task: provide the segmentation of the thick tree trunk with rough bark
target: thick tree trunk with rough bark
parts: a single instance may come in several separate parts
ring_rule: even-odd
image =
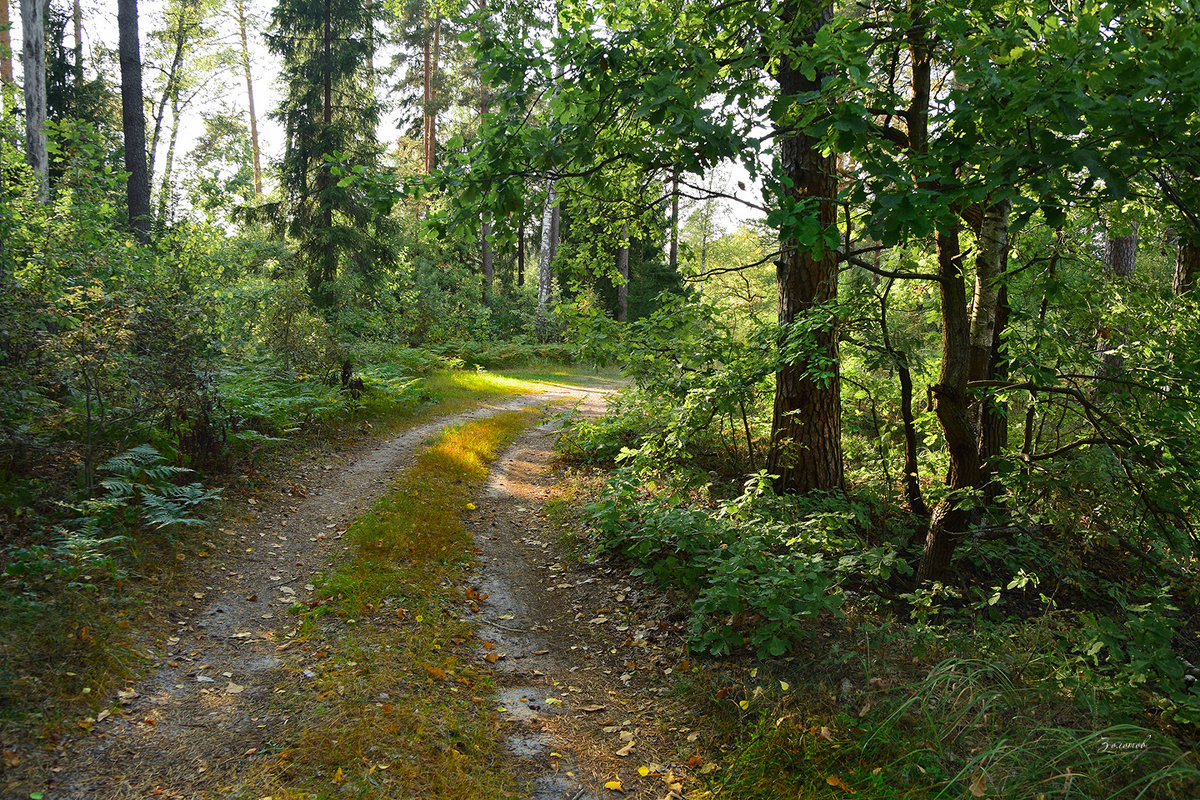
[[[45,128],[47,113],[45,58],[45,0],[22,0],[21,7],[23,42],[24,85],[26,118],[26,160],[33,170],[38,183],[37,198],[44,203],[49,202],[49,185],[48,154]]]
[[[841,439],[841,415],[837,333],[833,324],[813,327],[815,357],[783,363],[777,372],[767,470],[776,478],[777,491],[790,493],[842,489],[844,478]],[[777,267],[779,323],[784,328],[837,298],[837,253],[831,250],[815,256],[811,247],[801,247],[794,239],[785,242]],[[836,224],[836,157],[825,153],[820,141],[801,132],[790,131],[780,136],[779,149],[782,171],[792,182],[789,200],[812,204],[822,231]],[[832,19],[832,6],[819,0],[815,3],[791,1],[782,8],[785,19],[812,20],[797,35],[796,46],[814,42],[817,32]],[[822,73],[805,75],[801,66],[784,57],[777,73],[780,92],[785,97],[821,90]]]
[[[1179,239],[1174,280],[1174,290],[1178,295],[1191,291],[1195,288],[1197,276],[1200,275],[1200,233],[1188,229],[1181,233]]]
[[[1106,237],[1105,244],[1105,258],[1106,266],[1110,274],[1117,277],[1126,278],[1131,277],[1135,271],[1136,257],[1138,241],[1137,232],[1138,226],[1134,223],[1132,233],[1115,237]]]
[[[253,166],[253,173],[256,199],[260,198],[262,194],[261,161],[257,120],[254,96],[250,56],[248,48],[248,41],[245,6],[244,0],[237,0],[236,10],[241,48],[242,65],[246,83]]]
[[[146,162],[145,121],[142,86],[142,74],[136,0],[118,0],[119,53],[121,74],[122,120],[125,168],[129,176],[127,183],[127,196],[130,227],[143,242],[149,239],[150,227],[150,192]]]

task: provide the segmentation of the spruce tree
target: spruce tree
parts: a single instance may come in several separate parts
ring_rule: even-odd
[[[271,50],[281,58],[286,95],[275,116],[284,123],[286,139],[280,177],[288,198],[288,232],[298,245],[299,259],[306,271],[313,304],[329,313],[335,307],[338,270],[352,270],[368,280],[390,256],[390,249],[378,226],[384,222],[360,193],[354,180],[343,180],[343,174],[374,169],[381,152],[375,133],[380,114],[371,67],[374,51],[373,29],[383,4],[348,0],[281,0],[272,13],[272,28],[267,37]]]

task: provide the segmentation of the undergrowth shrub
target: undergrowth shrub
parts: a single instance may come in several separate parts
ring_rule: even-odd
[[[723,655],[748,644],[762,657],[781,655],[809,640],[814,632],[813,621],[839,615],[847,586],[878,585],[911,570],[894,545],[886,541],[874,547],[864,546],[862,534],[877,512],[867,502],[833,495],[800,498],[774,496],[764,472],[750,479],[742,496],[722,502],[705,501],[703,488],[647,486],[632,468],[618,469],[602,498],[587,507],[600,549],[619,552],[641,564],[636,571],[662,586],[682,587],[692,593],[690,636],[695,649]]]

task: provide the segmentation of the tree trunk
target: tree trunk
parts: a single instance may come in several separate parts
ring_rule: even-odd
[[[1004,282],[1009,246],[1009,221],[1012,202],[1005,200],[989,206],[984,213],[977,247],[975,291],[971,309],[970,328],[971,347],[969,373],[969,381],[994,379],[1003,367],[1003,331],[1008,318],[1007,292]],[[1003,486],[994,480],[994,459],[1002,454],[1007,442],[1007,415],[1005,407],[993,395],[985,394],[978,401],[980,477],[988,503],[1002,494]]]
[[[970,328],[959,240],[959,226],[956,222],[951,229],[937,233],[937,255],[942,307],[942,359],[938,383],[932,389],[935,411],[944,433],[950,462],[947,481],[950,491],[933,512],[917,577],[918,583],[943,579],[949,571],[950,561],[958,539],[966,532],[974,515],[974,509],[963,494],[977,487],[980,478],[978,436],[967,388],[970,369]]]
[[[172,123],[165,160],[164,171],[159,192],[159,204],[157,216],[157,224],[162,228],[169,224],[169,206],[171,195],[171,181],[175,148],[179,127],[179,118],[181,107],[177,94],[172,100]]]
[[[839,357],[836,326],[832,323],[813,328],[813,356],[782,363],[777,372],[767,471],[776,477],[776,491],[791,493],[842,489],[844,479],[841,440]],[[785,330],[819,306],[832,303],[837,297],[837,253],[831,249],[815,256],[811,247],[799,245],[794,238],[784,242],[777,270],[780,327]],[[787,191],[793,203],[815,200],[818,222],[822,232],[835,225],[837,185],[835,155],[823,153],[822,142],[801,132],[789,131],[779,137],[781,166],[792,185]],[[832,5],[820,0],[815,4],[793,0],[783,6],[784,19],[811,19],[793,42],[798,47],[811,45],[820,29],[832,19]],[[823,73],[805,75],[801,65],[786,57],[781,60],[777,77],[781,94],[786,97],[820,91]]]
[[[45,20],[46,0],[22,0],[21,7],[23,38],[23,65],[26,118],[26,160],[33,170],[37,183],[37,197],[41,203],[49,202],[49,186],[48,153],[45,127],[47,112],[45,59]]]
[[[526,240],[526,228],[525,223],[523,220],[519,225],[518,233],[517,254],[517,287],[524,287],[525,258]]]
[[[171,64],[168,70],[162,96],[159,100],[154,117],[154,124],[150,142],[147,170],[147,183],[152,184],[157,162],[157,156],[163,123],[168,102],[176,103],[179,90],[179,74],[182,67],[186,46],[188,13],[186,4],[181,4],[178,10],[179,15],[174,36],[175,48]]]
[[[1126,278],[1133,276],[1135,268],[1138,239],[1137,234],[1138,225],[1134,223],[1131,233],[1117,237],[1106,237],[1105,246],[1105,258],[1106,266],[1110,274],[1117,277]]]
[[[980,478],[985,504],[994,508],[996,501],[1006,492],[1003,483],[997,479],[997,460],[1004,455],[1008,445],[1008,405],[993,394],[986,394],[981,400],[979,431]],[[1002,334],[1007,324],[1010,312],[1007,287],[1002,285],[997,303],[996,321],[985,380],[1005,380],[1008,375],[1007,351]]]
[[[1106,235],[1105,242],[1105,268],[1109,276],[1120,279],[1127,279],[1133,277],[1135,271],[1138,240],[1137,233],[1138,226],[1135,222],[1130,233],[1122,236],[1114,237]],[[1115,330],[1107,321],[1103,321],[1097,339],[1096,354],[1100,361],[1096,375],[1100,389],[1104,387],[1106,379],[1119,375],[1123,370],[1124,359],[1117,346],[1112,341],[1115,333],[1117,339],[1127,332],[1119,327]]]
[[[880,300],[880,327],[884,348],[893,359],[896,366],[900,387],[900,408],[905,444],[904,453],[903,486],[905,499],[910,511],[921,517],[929,517],[930,512],[921,492],[918,456],[918,440],[912,406],[913,386],[907,352],[893,349],[887,318],[887,302],[895,280],[891,279]]]
[[[13,66],[10,27],[11,23],[9,5],[9,0],[0,0],[0,93],[7,97],[7,89],[15,84]]]
[[[671,190],[671,212],[669,254],[669,267],[672,272],[677,271],[678,263],[679,219],[679,171],[677,167],[672,173]]]
[[[493,257],[489,239],[492,229],[492,225],[489,213],[485,212],[481,227],[481,269],[483,277],[483,288],[482,299],[485,304],[489,301],[493,287],[494,275]]]
[[[626,322],[628,318],[628,292],[629,270],[629,247],[628,222],[623,225],[621,237],[621,245],[619,249],[617,263],[620,280],[617,287],[617,322]]]
[[[1181,234],[1179,239],[1174,280],[1174,291],[1178,294],[1183,294],[1195,289],[1197,275],[1200,274],[1200,233],[1186,228]]]
[[[536,317],[537,334],[539,341],[544,341],[548,338],[549,310],[551,295],[551,267],[553,255],[553,222],[554,210],[557,205],[557,194],[554,179],[547,179],[547,192],[542,217],[542,228],[539,258],[538,291]]]
[[[262,195],[261,161],[256,113],[255,108],[250,56],[248,48],[248,41],[244,0],[237,0],[236,9],[241,46],[242,64],[246,82],[247,92],[255,193],[255,200],[259,199]]]
[[[427,31],[424,46],[424,130],[425,170],[427,174],[432,173],[436,166],[436,115],[433,105],[434,96],[433,85],[433,77],[438,68],[438,51],[441,23],[440,11],[432,28]]]
[[[143,241],[149,241],[150,225],[150,194],[145,152],[145,122],[142,85],[142,70],[138,33],[137,0],[118,0],[118,18],[122,105],[122,120],[125,168],[128,174],[127,189],[129,224],[136,236]]]
[[[74,39],[74,61],[73,65],[75,84],[77,88],[83,86],[83,52],[82,29],[82,13],[80,0],[73,0],[72,16]]]

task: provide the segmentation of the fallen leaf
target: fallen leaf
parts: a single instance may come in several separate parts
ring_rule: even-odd
[[[493,652],[489,652],[484,656],[484,660],[490,663],[495,663],[499,659],[499,655]]]
[[[545,704],[552,706],[562,706],[562,702],[559,698],[549,697],[545,699]]]
[[[96,721],[101,722],[111,716],[111,711],[105,709],[96,714]]]
[[[440,679],[445,677],[445,671],[439,667],[433,666],[425,666],[424,669],[431,677]]]
[[[851,794],[856,794],[856,791],[850,787],[840,778],[833,775],[827,777],[826,782],[830,785],[841,789]]]
[[[623,792],[623,785],[619,779],[617,779],[608,781],[604,784],[604,788],[614,791],[619,792]]]
[[[343,771],[341,767],[338,767],[332,779],[333,783],[342,783],[345,779]]]
[[[642,766],[638,768],[638,774],[643,777],[648,777],[650,774],[650,770],[648,766]]]
[[[703,765],[699,771],[699,773],[703,775],[708,774],[715,770],[717,768],[717,764],[710,762]]]
[[[826,740],[832,742],[834,741],[832,734],[829,728],[823,725],[820,730],[820,736]]]
[[[13,768],[19,765],[21,758],[15,751],[4,750],[2,755],[3,763],[6,768]]]
[[[246,687],[232,682],[228,682],[226,689],[227,694],[239,694],[243,692]]]
[[[626,757],[632,753],[635,743],[634,741],[630,741],[614,753],[619,757]]]
[[[979,771],[974,776],[969,786],[970,793],[975,797],[982,797],[987,794],[986,779],[984,771]]]
[[[787,682],[780,681],[781,692],[787,692],[791,686]]]
[[[606,710],[607,706],[603,705],[585,705],[587,706],[582,706],[579,710],[586,713],[593,713],[601,711]]]
[[[693,755],[688,759],[686,763],[689,768],[694,768],[701,764],[703,760],[699,755]]]

